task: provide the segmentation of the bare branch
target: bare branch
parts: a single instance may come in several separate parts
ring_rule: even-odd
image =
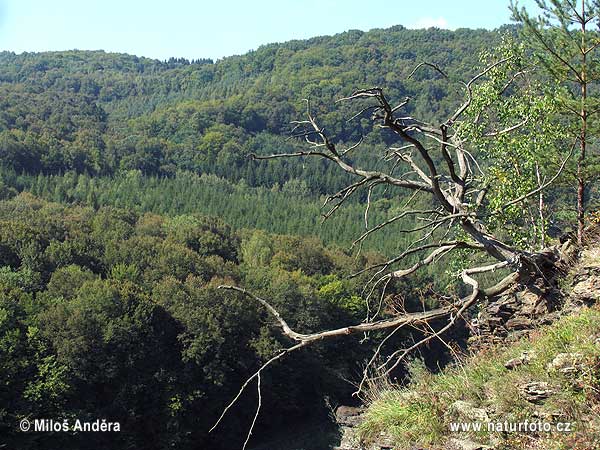
[[[500,135],[509,133],[516,130],[520,128],[529,122],[529,117],[528,117],[524,119],[524,120],[517,124],[510,127],[505,128],[505,129],[485,134],[485,137],[495,137]]]
[[[452,312],[452,308],[448,307],[438,308],[423,312],[408,313],[403,316],[384,319],[372,322],[365,322],[354,325],[339,328],[315,333],[307,334],[298,333],[289,328],[278,312],[265,300],[253,294],[242,288],[228,285],[221,285],[218,289],[232,290],[242,293],[258,302],[266,308],[277,320],[284,334],[292,340],[304,344],[311,343],[333,337],[346,336],[354,334],[391,328],[403,325],[409,325],[428,320],[436,320],[447,316]],[[296,349],[297,345],[286,350],[285,353]]]
[[[249,155],[252,159],[257,160],[265,160],[281,158],[299,157],[310,156],[318,156],[330,159],[328,155],[322,152],[310,151],[298,151],[300,152],[286,153],[266,155],[257,155],[251,152]]]
[[[448,151],[448,138],[447,133],[448,129],[446,125],[442,125],[441,128],[442,135],[441,146],[441,151],[449,171],[452,180],[456,183],[457,187],[456,191],[459,201],[462,202],[464,197],[465,181],[464,177],[459,177],[456,172],[455,165]],[[457,151],[460,151],[457,145],[456,147]]]
[[[444,246],[450,246],[454,245],[458,248],[465,248],[481,250],[484,249],[482,245],[475,243],[470,243],[462,241],[452,241],[448,242],[431,243],[422,245],[418,247],[407,249],[401,254],[385,262],[372,265],[357,272],[349,276],[353,278],[367,272],[380,267],[384,267],[384,270],[397,263],[409,256],[416,253],[433,248],[436,248]]]
[[[258,403],[255,415],[245,441],[241,450],[245,450],[251,436],[262,405],[261,381],[260,371],[257,374],[257,387]]]
[[[464,282],[472,286],[473,288],[471,295],[460,301],[457,306],[455,313],[451,313],[450,318],[446,325],[439,330],[425,337],[404,350],[399,350],[393,353],[388,360],[395,360],[394,364],[390,367],[385,369],[385,375],[389,375],[412,351],[428,342],[432,339],[437,338],[452,327],[458,319],[462,317],[462,314],[478,300],[481,294],[479,284],[471,275],[478,273],[493,271],[508,266],[508,262],[501,262],[492,265],[464,270],[461,276]],[[383,370],[388,362],[378,369]]]
[[[363,178],[358,181],[350,185],[345,187],[339,191],[335,194],[328,196],[325,200],[322,207],[327,206],[330,202],[334,200],[339,199],[339,201],[328,211],[323,215],[323,219],[326,220],[338,209],[339,209],[346,200],[360,187],[371,180],[368,178]]]
[[[364,138],[362,135],[358,142],[352,145],[352,146],[345,150],[341,152],[341,156],[343,156],[355,149],[359,147],[362,143]]]
[[[389,339],[393,337],[396,333],[405,326],[402,325],[395,328],[381,341],[367,364],[363,370],[363,376],[359,385],[356,392],[353,393],[353,395],[359,395],[362,391],[365,384],[369,378],[369,370],[378,358],[383,347]]]
[[[492,64],[485,69],[470,80],[468,83],[464,84],[467,91],[468,98],[459,109],[455,112],[451,118],[446,121],[446,125],[449,127],[453,125],[456,120],[465,112],[470,105],[472,101],[472,84],[498,66],[505,63],[511,59],[508,57],[500,60]]]
[[[431,185],[432,183],[431,178],[426,175],[423,171],[414,161],[409,153],[403,154],[398,151],[394,148],[390,148],[390,150],[393,150],[393,154],[398,157],[402,161],[408,163],[415,172],[426,184]],[[414,145],[409,144],[411,148]]]
[[[361,242],[365,239],[371,234],[384,227],[405,217],[409,215],[424,214],[436,214],[440,215],[441,213],[436,210],[410,210],[408,211],[404,211],[400,214],[381,223],[365,232],[358,238],[353,242],[351,248],[355,246],[357,243]],[[411,230],[412,231],[417,231],[422,228]],[[367,225],[366,220],[365,221],[365,225]],[[427,228],[430,225],[426,225]]]
[[[256,372],[247,379],[231,402],[225,407],[220,416],[216,422],[209,431],[209,433],[216,429],[223,419],[229,410],[233,407],[252,380],[260,375],[261,372],[274,362],[280,359],[284,356],[303,347],[309,343],[306,342],[301,342],[280,352],[276,355],[263,364]]]
[[[310,101],[306,100],[306,120],[294,122],[293,136],[304,140],[310,147],[305,151],[259,156],[251,155],[254,159],[318,156],[333,163],[344,172],[353,176],[352,182],[324,200],[323,209],[330,207],[323,215],[326,219],[336,212],[350,196],[363,189],[367,192],[363,218],[365,229],[351,246],[361,245],[372,234],[404,218],[412,217],[419,222],[393,232],[397,234],[421,232],[396,256],[358,271],[349,277],[364,275],[368,279],[361,293],[366,303],[366,317],[359,323],[311,333],[303,333],[292,329],[278,311],[266,300],[240,287],[223,285],[218,288],[240,293],[260,304],[291,343],[289,348],[279,352],[259,368],[246,382],[215,424],[214,429],[249,384],[257,377],[259,404],[244,446],[248,443],[261,408],[260,376],[263,369],[289,353],[313,343],[336,337],[368,333],[385,329],[389,333],[379,343],[363,372],[363,378],[358,388],[360,392],[386,343],[402,328],[409,327],[421,333],[417,342],[395,351],[377,368],[387,377],[413,350],[436,338],[450,348],[442,335],[457,323],[478,300],[497,296],[521,283],[530,283],[539,261],[544,261],[542,253],[527,253],[501,241],[488,230],[484,221],[489,216],[480,208],[489,189],[475,172],[483,172],[475,157],[467,150],[468,145],[453,127],[473,102],[474,83],[511,58],[507,57],[488,66],[464,84],[466,98],[446,121],[437,126],[409,117],[397,117],[396,113],[410,102],[408,96],[394,107],[379,87],[358,90],[336,102],[357,100],[364,106],[348,120],[354,120],[370,110],[372,120],[381,128],[389,129],[399,145],[390,147],[374,162],[375,171],[345,156],[363,143],[363,138],[346,150],[338,151],[336,145],[311,112]],[[390,297],[387,291],[392,281],[413,274],[422,268],[434,264],[458,249],[476,250],[490,261],[483,266],[465,269],[460,274],[460,281],[470,288],[470,294],[463,298],[452,295],[435,297],[442,301],[437,308],[421,311],[406,311],[403,300],[390,317],[380,316],[383,306]],[[403,208],[400,212],[373,226],[370,216],[373,204],[381,193],[388,199],[394,194],[393,187],[398,192],[410,192],[408,200],[393,205]],[[574,146],[556,174],[546,183],[538,176],[538,188],[520,197],[505,203],[496,213],[539,193],[557,179],[573,152]],[[499,282],[487,288],[480,286],[477,275],[498,270],[509,272]],[[486,137],[495,137],[513,132],[528,123],[529,117],[519,123],[497,131],[490,131]],[[429,66],[447,79],[446,73],[433,63],[421,63],[410,73],[411,78],[420,67]],[[430,206],[420,208],[412,205],[426,193]],[[514,75],[504,89],[510,86],[523,71]]]
[[[445,245],[447,246],[442,246],[436,249],[427,256],[427,257],[420,260],[412,266],[410,268],[397,270],[389,274],[390,277],[401,278],[411,274],[415,272],[419,269],[430,264],[439,258],[445,255],[451,251],[457,248],[457,245]]]
[[[434,63],[426,62],[422,62],[417,65],[409,75],[406,79],[410,79],[421,67],[427,66],[432,68],[440,74],[445,78],[448,78],[448,76],[439,66]]]

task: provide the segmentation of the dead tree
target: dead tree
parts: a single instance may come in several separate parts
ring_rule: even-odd
[[[416,312],[404,312],[396,316],[382,318],[374,311],[362,323],[306,335],[291,329],[276,309],[266,300],[236,286],[221,286],[225,289],[238,291],[252,298],[269,312],[292,344],[267,362],[246,381],[239,394],[271,363],[294,351],[324,339],[379,330],[390,330],[365,369],[360,389],[368,377],[370,367],[376,364],[381,346],[400,329],[408,327],[429,331],[418,342],[395,352],[376,368],[377,373],[388,374],[412,351],[443,334],[457,323],[468,309],[480,300],[494,298],[519,284],[526,285],[554,266],[559,256],[551,249],[538,252],[524,251],[500,239],[486,228],[486,219],[501,211],[490,211],[483,207],[488,189],[477,172],[482,170],[457,128],[462,117],[473,103],[473,86],[497,66],[507,62],[503,59],[489,66],[463,85],[467,99],[442,123],[435,125],[401,114],[411,99],[407,98],[394,106],[379,87],[357,91],[339,102],[361,102],[359,113],[351,118],[371,113],[371,118],[379,127],[389,130],[400,144],[388,149],[384,156],[391,170],[383,171],[359,166],[349,158],[351,152],[361,151],[362,141],[346,149],[338,148],[313,115],[307,99],[307,119],[295,123],[293,135],[306,141],[307,149],[300,152],[253,157],[259,161],[277,158],[310,157],[324,158],[352,176],[354,180],[338,192],[328,197],[324,205],[329,206],[323,217],[330,217],[351,196],[361,189],[368,190],[365,215],[371,206],[373,188],[384,185],[390,190],[404,191],[404,197],[410,199],[425,195],[430,197],[431,209],[425,210],[407,208],[398,215],[367,229],[354,243],[360,243],[369,236],[410,215],[424,217],[425,223],[407,232],[421,233],[411,246],[387,261],[362,270],[373,272],[368,298],[380,286],[382,291],[391,280],[407,277],[425,267],[436,263],[460,249],[469,249],[485,256],[483,265],[462,270],[458,278],[469,290],[468,295],[455,299],[436,309]],[[554,177],[540,183],[535,190],[506,202],[501,209],[523,202],[537,195],[556,179],[566,164],[567,156]],[[507,273],[501,280],[490,286],[482,286],[478,278],[480,274],[501,270]],[[489,137],[514,132],[524,121],[502,130],[490,130]],[[423,64],[417,67],[429,66],[445,77],[444,73],[434,64]],[[429,325],[443,321],[444,325],[435,330]],[[417,262],[402,266],[409,257]],[[237,396],[223,414],[236,402]]]

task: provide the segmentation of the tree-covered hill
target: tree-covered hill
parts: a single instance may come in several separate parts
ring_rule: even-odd
[[[275,300],[293,326],[312,331],[360,320],[367,313],[359,296],[366,276],[347,280],[347,275],[382,259],[374,253],[355,258],[339,250],[322,246],[317,240],[270,234],[260,231],[237,232],[219,219],[192,214],[169,217],[112,207],[91,208],[50,203],[24,193],[10,200],[0,200],[0,437],[0,447],[29,449],[62,448],[227,449],[240,448],[257,398],[244,395],[241,410],[228,418],[217,433],[207,434],[250,370],[255,370],[286,344],[265,318],[265,314],[250,301],[216,288],[222,283],[237,283]],[[357,362],[365,358],[365,347],[352,340],[327,343],[265,374],[264,382],[271,387],[262,400],[269,406],[258,421],[262,434],[307,418],[321,418],[327,414],[322,401],[325,394],[335,402],[346,397],[352,386],[339,381],[357,372]],[[120,422],[120,433],[18,432],[18,421],[24,418],[59,418],[70,423],[105,418],[110,422]]]
[[[239,296],[228,296],[216,286],[233,282],[274,300],[292,325],[309,332],[361,321],[367,313],[361,298],[368,274],[347,280],[348,275],[384,260],[384,256],[411,242],[406,233],[392,243],[385,232],[367,241],[358,256],[331,244],[346,247],[364,231],[364,210],[358,197],[323,227],[318,224],[323,197],[345,185],[347,177],[317,160],[281,160],[259,164],[247,155],[297,150],[303,144],[289,139],[291,121],[305,114],[302,98],[310,98],[322,124],[342,142],[352,143],[363,137],[368,149],[355,158],[372,158],[386,146],[386,134],[372,133],[370,121],[347,123],[342,119],[349,111],[334,101],[360,87],[383,86],[393,98],[414,97],[409,112],[430,118],[449,110],[458,100],[458,86],[426,71],[407,77],[418,62],[435,61],[454,79],[465,79],[477,70],[479,52],[499,41],[500,33],[481,30],[410,30],[398,26],[387,30],[352,31],[334,36],[264,46],[253,52],[217,61],[155,60],[105,52],[0,53],[0,371],[5,385],[0,390],[0,443],[36,449],[36,436],[17,433],[15,424],[23,417],[108,418],[122,422],[122,434],[93,437],[87,447],[238,448],[252,418],[255,396],[243,397],[241,408],[212,436],[207,432],[248,374],[286,344],[284,339],[264,321],[266,315]],[[333,403],[345,400],[351,387],[338,381],[353,378],[368,355],[355,340],[328,343],[264,376],[271,392],[262,399],[269,408],[258,421],[258,431],[267,434],[306,415],[321,416],[325,394]],[[448,267],[435,275],[425,270],[415,282],[389,285],[393,296],[410,292],[409,308],[422,308],[421,299],[435,280],[446,280]],[[384,222],[399,213],[398,199],[382,197],[370,206],[371,222]],[[81,448],[79,435],[50,433],[46,445]],[[391,233],[416,224],[417,216],[386,229]]]
[[[466,79],[478,69],[480,52],[500,41],[501,35],[515,30],[409,30],[399,26],[365,32],[351,31],[337,35],[263,46],[245,55],[226,58],[218,61],[173,59],[164,61],[99,51],[74,51],[39,53],[0,53],[0,185],[28,191],[55,201],[72,202],[94,206],[113,205],[172,215],[194,212],[220,216],[236,228],[259,228],[270,232],[290,234],[318,234],[325,242],[347,246],[357,235],[362,213],[357,204],[325,227],[315,227],[322,196],[339,190],[348,182],[348,176],[319,159],[279,159],[266,163],[251,160],[247,155],[291,152],[305,147],[303,143],[290,138],[290,121],[304,117],[306,105],[301,99],[308,98],[322,125],[337,139],[350,145],[363,138],[366,150],[352,157],[364,163],[385,148],[387,135],[373,131],[370,120],[344,121],[350,110],[334,101],[358,88],[380,85],[395,99],[412,97],[408,112],[428,119],[456,105],[464,93],[456,81]],[[236,187],[223,190],[205,183],[183,184],[177,180],[193,180],[195,176],[217,177]],[[416,64],[426,61],[435,62],[448,73],[451,82],[426,69],[409,76]],[[384,236],[365,242],[365,247],[387,253],[395,251]],[[142,179],[127,192],[119,192],[121,180],[142,173]],[[373,213],[386,218],[399,207],[393,203],[374,206]],[[90,179],[76,195],[69,194],[79,176]],[[258,209],[250,207],[267,198]],[[211,202],[202,201],[202,195],[209,195]],[[287,200],[284,192],[297,194]],[[1,197],[11,196],[9,189]]]
[[[547,76],[528,65],[535,55],[523,40],[503,38],[518,31],[513,26],[497,30],[409,30],[401,26],[267,45],[249,53],[216,61],[172,59],[165,61],[99,51],[0,54],[0,444],[21,448],[135,448],[228,449],[241,447],[247,434],[265,435],[311,416],[320,419],[333,405],[350,400],[350,382],[362,378],[359,393],[369,377],[405,379],[404,358],[414,350],[437,371],[463,348],[465,334],[481,327],[469,318],[479,306],[521,286],[550,295],[562,284],[561,247],[547,247],[571,220],[574,147],[566,154],[571,128],[560,109],[562,86],[548,86]],[[65,420],[105,418],[122,422],[122,434],[85,436],[71,433],[50,433],[43,445],[38,435],[17,432],[20,419],[59,417]],[[577,162],[578,187],[591,206],[597,197],[594,171],[583,181],[584,149]],[[257,395],[243,389],[256,377]],[[442,123],[434,129],[421,120]],[[323,226],[322,215],[333,214]]]
[[[236,182],[243,179],[251,186],[281,185],[293,178],[305,179],[310,186],[322,193],[339,187],[344,179],[343,175],[332,173],[321,163],[284,161],[263,166],[249,161],[246,154],[288,150],[299,144],[288,140],[289,121],[300,118],[304,111],[303,98],[310,98],[322,124],[341,141],[352,142],[365,135],[370,145],[380,144],[383,138],[369,135],[371,128],[367,122],[347,123],[341,119],[344,109],[333,101],[359,87],[383,86],[392,98],[413,97],[409,112],[428,117],[447,111],[456,99],[459,86],[426,71],[407,77],[418,62],[431,61],[444,68],[452,79],[465,79],[477,69],[479,52],[499,42],[500,31],[472,30],[409,30],[399,26],[364,32],[354,30],[337,35],[263,46],[245,55],[226,58],[218,61],[172,59],[164,62],[134,56],[93,51],[75,51],[40,53],[0,53],[0,158],[3,165],[25,173],[63,173],[71,170],[81,173],[112,175],[121,170],[139,169],[146,175],[172,176],[178,170],[215,174]],[[316,170],[302,171],[307,164]]]

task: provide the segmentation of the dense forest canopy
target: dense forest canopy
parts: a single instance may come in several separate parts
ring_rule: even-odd
[[[36,448],[36,436],[15,433],[15,424],[21,417],[106,418],[121,422],[122,432],[116,435],[78,435],[53,432],[44,436],[43,448],[50,444],[67,448],[100,448],[106,445],[151,448],[238,448],[254,400],[252,396],[242,400],[249,408],[223,424],[224,431],[209,437],[207,431],[243,380],[244,374],[285,344],[264,319],[264,314],[242,298],[216,289],[221,283],[239,283],[274,299],[293,325],[313,331],[351,321],[360,321],[365,312],[360,296],[365,277],[348,280],[346,276],[382,258],[374,253],[357,258],[339,250],[325,248],[318,240],[253,231],[236,232],[219,219],[189,214],[170,218],[150,213],[139,214],[128,209],[68,206],[42,201],[25,192],[10,200],[0,201],[0,370],[3,382],[0,397],[2,443],[19,444],[19,448]],[[297,419],[311,411],[310,417],[326,418],[322,395],[344,398],[348,389],[339,377],[353,377],[355,360],[362,360],[365,349],[335,341],[281,365],[264,381],[272,387],[264,399],[277,411],[276,417],[267,414],[258,426],[268,428]]]
[[[358,127],[339,121],[345,111],[329,112],[324,106],[356,86],[380,84],[398,96],[415,95],[414,111],[431,117],[449,110],[459,92],[445,89],[442,81],[404,80],[417,61],[433,57],[458,79],[474,72],[479,52],[499,41],[499,32],[464,30],[412,30],[396,27],[387,30],[351,31],[334,36],[264,46],[248,54],[216,61],[154,60],[121,54],[75,51],[45,53],[0,53],[0,214],[2,238],[0,252],[0,347],[4,388],[0,389],[2,432],[10,442],[35,448],[37,443],[13,432],[20,417],[105,417],[122,422],[122,434],[98,436],[89,445],[197,448],[238,447],[250,418],[250,408],[228,420],[217,435],[206,434],[247,373],[284,345],[281,337],[260,320],[264,314],[242,298],[215,290],[219,283],[239,283],[275,300],[293,325],[309,332],[363,319],[365,311],[360,297],[365,277],[348,280],[346,276],[383,259],[369,247],[388,255],[406,242],[378,238],[365,244],[360,258],[346,250],[359,231],[363,213],[360,198],[321,229],[320,238],[339,247],[326,247],[318,240],[285,235],[315,235],[323,195],[342,186],[348,179],[324,163],[310,160],[260,164],[247,158],[250,153],[263,154],[298,149],[300,144],[288,139],[290,124],[303,110],[302,97],[316,98],[327,127],[343,141],[352,142],[362,137],[377,149],[386,143],[367,121]],[[269,376],[270,394],[263,400],[289,422],[322,404],[324,392],[338,402],[353,389],[339,380],[356,374],[365,349],[334,342],[281,366]],[[374,204],[371,217],[381,222],[399,211],[398,199],[388,198]],[[45,437],[63,448],[79,448],[79,437],[57,433]],[[432,278],[426,273],[413,284],[399,283],[394,290],[406,293],[411,287],[425,292]],[[268,413],[258,427],[280,423]],[[242,401],[252,406],[253,395]]]
[[[20,190],[29,190],[50,200],[133,207],[158,213],[175,214],[195,211],[212,216],[219,210],[225,191],[231,200],[224,217],[235,228],[260,228],[274,233],[314,234],[322,195],[339,190],[349,178],[321,160],[278,160],[264,165],[251,160],[247,155],[292,151],[303,145],[289,138],[290,122],[303,114],[303,98],[311,97],[325,127],[339,139],[353,144],[361,137],[375,149],[384,149],[386,137],[374,132],[369,121],[349,124],[341,120],[347,109],[332,111],[325,106],[359,86],[380,85],[395,97],[412,96],[411,111],[426,118],[445,114],[459,98],[460,90],[423,73],[406,80],[417,62],[434,59],[457,81],[475,73],[481,50],[497,45],[502,34],[516,32],[511,26],[500,30],[409,30],[399,26],[365,32],[355,30],[308,40],[266,45],[245,55],[226,58],[218,61],[173,59],[163,62],[129,55],[82,51],[16,54],[8,52],[0,53],[0,155],[4,184]],[[347,246],[356,234],[361,213],[358,207],[316,229],[325,242]],[[113,177],[127,178],[128,171],[136,171],[149,180],[133,190],[114,192]],[[396,250],[375,235],[364,246],[386,253]],[[216,182],[190,184],[186,173],[223,178],[227,183]],[[372,209],[382,217],[390,217],[399,206],[385,201]],[[269,212],[244,213],[247,203],[263,205],[266,196]],[[203,200],[202,194],[187,195],[179,191],[193,189],[211,193],[212,204]],[[304,200],[279,201],[279,192],[300,195]],[[151,189],[160,182],[160,194]],[[306,199],[311,206],[310,213],[305,209]]]
[[[412,98],[403,112],[430,122],[448,117],[464,99],[463,82],[479,72],[486,57],[519,29],[508,25],[499,30],[411,30],[398,26],[267,45],[246,54],[216,61],[173,59],[165,61],[99,51],[74,51],[39,53],[0,53],[0,384],[0,444],[24,448],[86,448],[240,448],[253,417],[256,395],[247,392],[216,434],[207,433],[247,376],[289,343],[274,328],[267,314],[241,294],[217,289],[220,284],[240,285],[271,301],[293,328],[312,333],[363,321],[370,313],[363,299],[370,275],[363,269],[383,264],[414,241],[414,235],[402,233],[423,224],[423,216],[407,216],[353,246],[370,223],[386,223],[401,214],[408,198],[382,186],[356,196],[321,226],[320,214],[327,195],[346,187],[352,178],[325,159],[301,158],[259,162],[249,157],[299,151],[307,142],[290,138],[292,121],[306,114],[305,98],[311,98],[311,111],[340,147],[361,142],[366,149],[348,158],[356,166],[374,164],[395,137],[363,116],[348,122],[352,107],[335,101],[359,88],[380,86],[391,99]],[[332,405],[348,400],[353,386],[339,380],[355,380],[384,334],[376,332],[342,341],[328,341],[272,367],[262,381],[270,387],[261,400],[270,407],[260,416],[256,430],[271,430],[309,415],[323,419]],[[391,280],[381,296],[378,313],[389,318],[405,308],[412,311],[432,308],[456,293],[448,284],[471,258],[466,251],[445,263],[417,273],[411,279]],[[59,433],[19,435],[15,424],[23,417],[104,418],[121,422],[121,434],[88,436]],[[493,224],[513,244],[535,246],[540,235],[510,233],[527,223],[517,205]],[[497,148],[478,146],[485,164],[508,179],[505,191],[532,187],[515,181],[513,160],[490,164]],[[559,184],[545,199],[561,227],[573,217],[572,211],[562,208],[568,187]],[[444,364],[447,347],[432,341],[424,359]],[[400,332],[388,339],[388,345],[418,340],[421,331]],[[416,208],[429,210],[438,206],[431,198],[416,197]],[[412,71],[422,61],[434,61],[442,71]],[[597,189],[589,183],[589,203],[597,202]],[[517,160],[530,149],[518,148]],[[392,373],[402,380],[402,367]],[[549,163],[544,175],[556,170]],[[408,264],[419,261],[409,254]],[[368,200],[370,219],[364,212]]]
[[[314,98],[324,105],[360,86],[380,85],[396,97],[415,96],[414,111],[428,117],[447,112],[458,92],[448,92],[442,80],[431,82],[423,76],[407,81],[407,76],[418,61],[433,59],[457,79],[467,78],[477,65],[479,52],[498,43],[499,32],[480,30],[411,30],[395,27],[371,32],[351,31],[333,36],[264,46],[246,55],[227,58],[216,62],[175,60],[163,62],[128,55],[80,51],[14,54],[6,52],[0,53],[0,89],[1,97],[0,138],[3,164],[21,173],[63,173],[70,170],[105,175],[136,168],[148,175],[171,175],[177,170],[211,173],[236,181],[243,179],[251,186],[282,184],[292,178],[307,177],[315,171],[303,171],[293,164],[258,166],[244,158],[246,153],[283,150],[294,144],[283,140],[289,130],[289,123],[302,112],[302,98]],[[344,111],[323,116],[326,126],[342,140],[349,142],[372,131],[366,122],[364,129],[338,121]],[[322,192],[340,184],[333,173],[328,180],[311,178],[309,185]]]

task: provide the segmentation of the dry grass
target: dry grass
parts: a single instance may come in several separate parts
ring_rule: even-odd
[[[461,364],[434,375],[417,365],[412,368],[412,384],[402,389],[388,385],[380,385],[373,390],[365,421],[361,427],[361,435],[367,441],[375,439],[382,432],[392,437],[398,449],[419,445],[429,448],[447,448],[445,443],[450,437],[467,438],[483,443],[492,444],[498,449],[589,449],[600,448],[600,368],[600,311],[596,309],[584,309],[579,314],[563,318],[552,325],[538,331],[528,339],[511,346],[477,354]],[[571,433],[532,434],[528,433],[488,433],[487,428],[480,432],[460,433],[450,431],[450,422],[463,421],[450,406],[457,400],[465,401],[477,408],[485,408],[492,422],[552,421],[573,422],[575,431]],[[519,386],[531,381],[548,382],[556,393],[540,405],[535,405],[525,400],[519,390]],[[548,365],[560,353],[581,354],[582,369],[570,376],[548,370]],[[532,355],[529,363],[512,370],[504,368],[505,362],[520,355],[525,351]]]

